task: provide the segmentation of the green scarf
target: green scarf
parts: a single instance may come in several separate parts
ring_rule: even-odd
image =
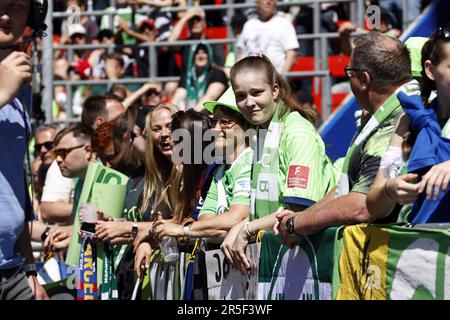
[[[211,46],[208,44],[203,43],[199,43],[190,47],[186,79],[187,101],[187,109],[194,108],[200,99],[205,93],[207,88],[206,83],[206,78],[209,73],[211,69],[213,53]],[[208,51],[208,63],[200,75],[197,75],[196,68],[194,64],[195,53],[200,45],[202,45],[206,47]]]
[[[271,120],[267,133],[264,137],[259,137],[260,131],[258,127],[258,141],[264,138],[263,150],[259,157],[259,141],[256,147],[257,151],[254,155],[256,162],[252,166],[250,219],[251,220],[266,216],[278,210],[280,206],[278,185],[279,159],[279,147],[281,135],[283,128],[283,121],[280,117],[280,111],[284,106],[283,102],[279,102],[276,107],[276,111]]]
[[[347,153],[345,159],[342,169],[342,171],[337,188],[335,197],[343,196],[350,192],[348,172],[351,159],[357,147],[367,141],[377,130],[382,123],[396,110],[401,107],[400,103],[397,98],[398,91],[403,91],[407,93],[418,90],[418,82],[414,80],[398,88],[371,117],[358,134],[354,140]]]
[[[101,290],[101,300],[118,300],[118,294],[117,283],[115,273],[115,268],[113,267],[114,263],[114,254],[112,249],[108,243],[104,243],[103,271],[103,274]]]

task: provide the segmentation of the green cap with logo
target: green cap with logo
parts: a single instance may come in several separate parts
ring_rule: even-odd
[[[239,113],[240,113],[240,111],[236,104],[235,96],[231,86],[222,94],[222,96],[216,101],[208,101],[203,103],[204,108],[208,111],[208,112],[213,113],[216,107],[219,106],[224,106],[229,108]]]
[[[422,37],[410,37],[405,43],[405,45],[409,51],[410,56],[411,60],[411,69],[412,75],[414,78],[421,77],[422,67],[421,60],[422,54],[421,56],[422,49],[424,45],[428,40],[430,38]]]

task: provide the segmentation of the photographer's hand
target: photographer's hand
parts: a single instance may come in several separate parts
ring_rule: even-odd
[[[11,101],[16,95],[22,85],[27,82],[31,81],[32,75],[32,69],[29,57],[28,55],[22,52],[15,51],[10,54],[2,61],[0,63],[0,108]]]

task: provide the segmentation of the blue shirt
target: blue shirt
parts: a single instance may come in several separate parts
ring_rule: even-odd
[[[24,164],[25,155],[28,142],[27,135],[30,136],[31,129],[28,111],[19,99],[15,98],[11,103],[0,108],[0,206],[0,269],[7,269],[15,267],[21,264],[24,258],[18,253],[14,249],[17,240],[23,229],[25,221],[33,220],[33,214],[29,205],[26,204],[29,198],[25,181]]]

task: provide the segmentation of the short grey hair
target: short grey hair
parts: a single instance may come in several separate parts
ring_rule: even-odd
[[[353,63],[352,67],[359,68],[368,72],[378,87],[383,90],[388,90],[402,82],[412,79],[411,68],[411,61],[408,49],[397,39],[377,31],[372,31],[368,33],[358,36],[354,42],[355,46],[353,50]]]

